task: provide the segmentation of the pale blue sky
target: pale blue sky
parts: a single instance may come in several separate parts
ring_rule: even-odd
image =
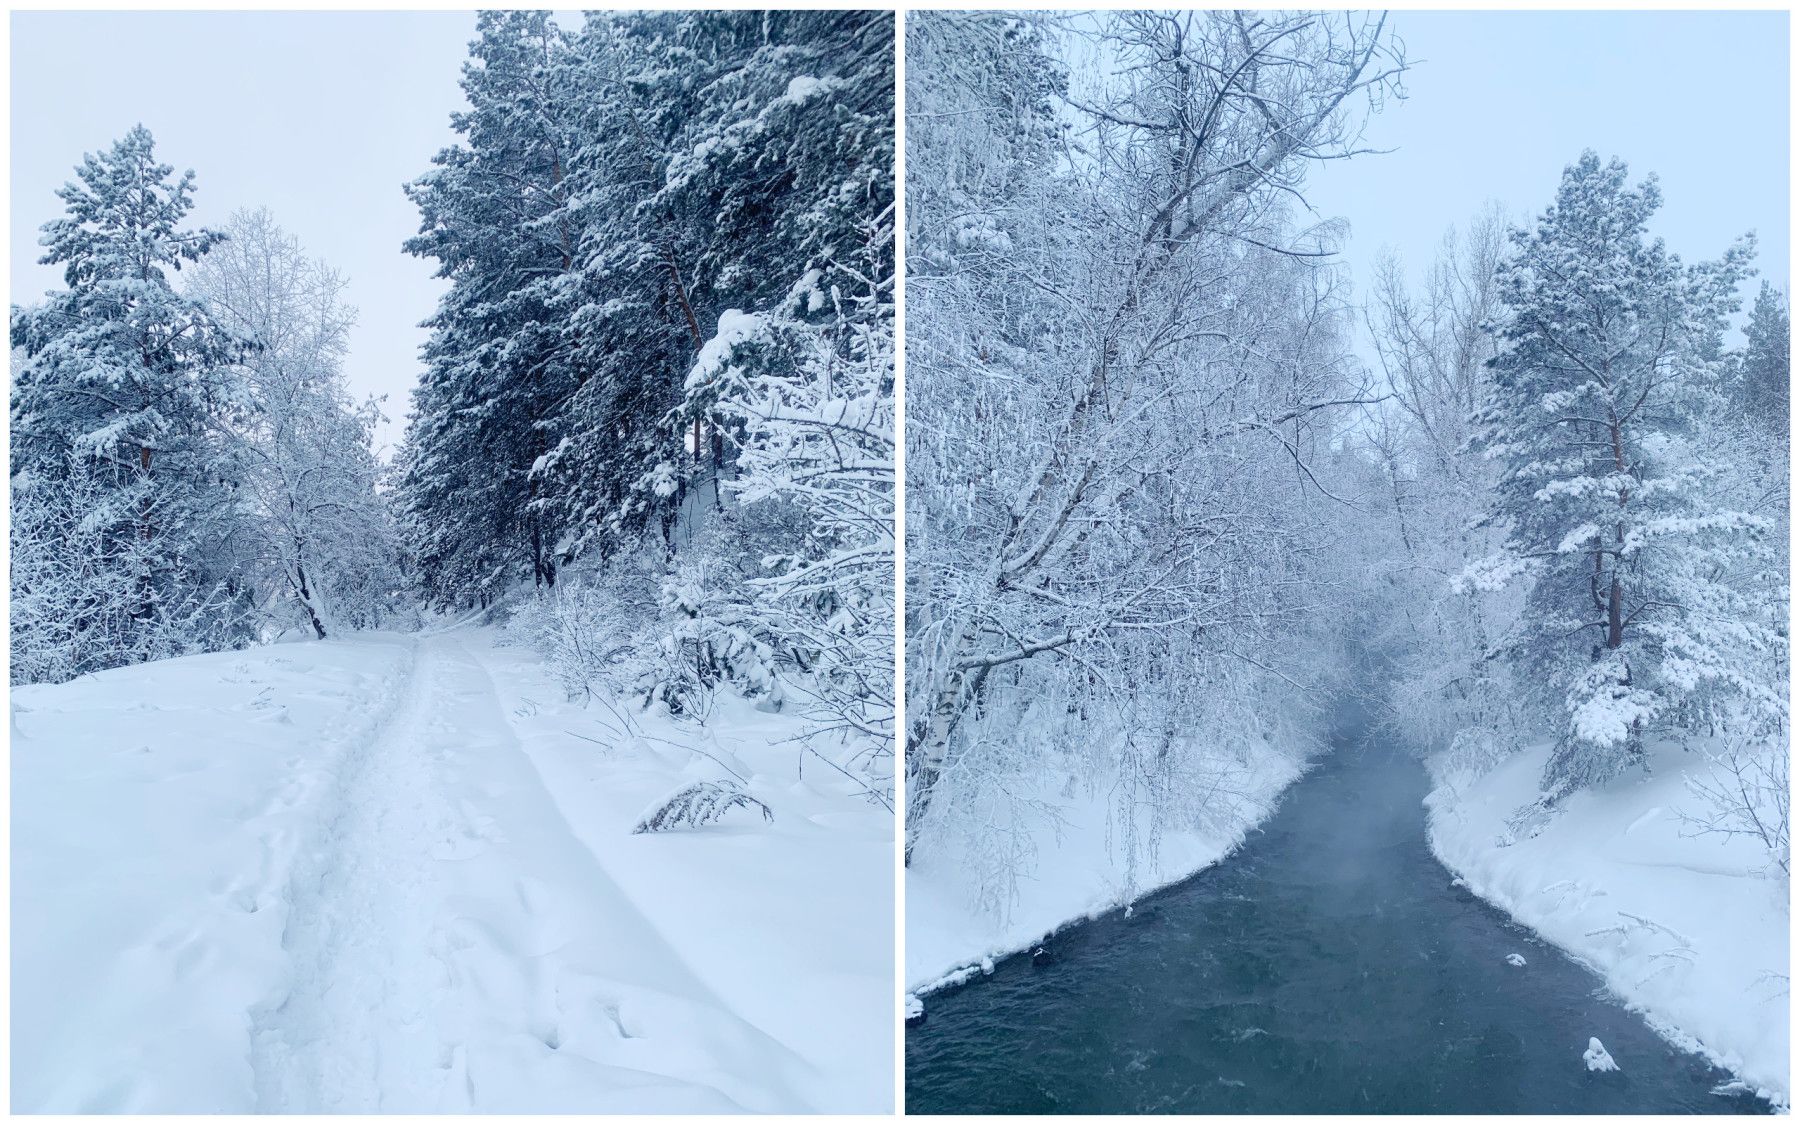
[[[457,80],[474,24],[474,13],[89,13],[18,13],[13,16],[11,300],[31,300],[61,281],[55,270],[35,264],[37,227],[60,210],[52,191],[69,178],[82,153],[102,147],[140,120],[154,132],[164,161],[198,171],[198,220],[216,224],[238,207],[268,206],[282,224],[351,278],[350,300],[361,309],[348,372],[359,393],[388,393],[389,441],[396,439],[419,367],[417,348],[438,293],[430,265],[399,250],[418,222],[399,185],[427,170],[430,156],[452,139],[447,116],[462,104]],[[1324,166],[1311,177],[1308,194],[1318,211],[1351,224],[1345,257],[1359,286],[1383,247],[1393,247],[1414,270],[1427,262],[1447,226],[1464,222],[1491,198],[1522,219],[1548,205],[1561,170],[1587,146],[1661,176],[1666,203],[1657,228],[1685,258],[1714,256],[1746,228],[1759,232],[1762,274],[1786,287],[1788,265],[1788,41],[1786,13],[1401,12],[1391,17],[1417,65],[1406,79],[1409,96],[1373,120],[1367,142],[1397,151]]]
[[[1788,17],[1786,13],[1712,12],[1396,12],[1390,18],[1416,65],[1405,77],[1408,100],[1391,105],[1371,122],[1365,143],[1397,151],[1326,165],[1310,175],[1307,196],[1321,215],[1345,217],[1352,231],[1345,255],[1360,290],[1382,248],[1391,246],[1414,274],[1430,260],[1447,226],[1465,224],[1489,198],[1499,202],[1517,222],[1534,217],[1552,202],[1561,172],[1586,148],[1627,161],[1635,180],[1654,170],[1660,178],[1665,203],[1652,229],[1688,261],[1715,257],[1746,229],[1757,231],[1761,275],[1785,289],[1789,280]]]

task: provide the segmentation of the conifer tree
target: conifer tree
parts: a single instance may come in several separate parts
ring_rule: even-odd
[[[167,654],[174,633],[160,626],[172,614],[191,624],[193,642],[217,648],[236,635],[233,606],[241,610],[248,593],[229,566],[235,499],[225,462],[223,426],[252,408],[233,366],[244,344],[218,324],[203,304],[175,291],[170,275],[203,257],[222,237],[217,231],[181,225],[193,204],[194,174],[172,179],[173,167],[156,161],[151,133],[139,125],[107,150],[86,156],[74,181],[58,190],[67,214],[43,226],[44,263],[63,265],[66,288],[50,293],[41,305],[12,310],[11,341],[19,356],[12,406],[12,474],[21,494],[43,493],[78,475],[94,505],[85,518],[102,532],[86,539],[104,559],[132,566],[130,620],[166,639],[152,651],[126,642],[95,653],[82,669]],[[139,543],[127,552],[119,544],[128,537]],[[66,632],[81,632],[80,622],[66,622]],[[196,616],[195,603],[214,608]]]
[[[1474,444],[1502,468],[1486,523],[1505,529],[1504,552],[1469,570],[1464,579],[1486,588],[1529,578],[1528,609],[1505,649],[1523,673],[1566,711],[1562,737],[1546,768],[1545,799],[1551,803],[1575,788],[1605,781],[1641,759],[1643,737],[1652,730],[1701,722],[1729,697],[1773,707],[1775,694],[1762,672],[1780,656],[1780,634],[1721,575],[1739,555],[1763,550],[1767,520],[1718,506],[1708,486],[1724,471],[1708,447],[1702,420],[1723,392],[1724,366],[1714,348],[1747,270],[1752,241],[1743,239],[1716,261],[1686,266],[1646,229],[1661,200],[1654,177],[1632,188],[1623,162],[1601,163],[1591,150],[1565,171],[1556,200],[1531,230],[1514,232],[1514,254],[1501,268],[1500,352],[1492,364],[1486,399],[1475,415]]]
[[[431,602],[448,606],[488,596],[520,575],[544,585],[555,581],[558,532],[534,471],[555,440],[557,412],[574,385],[563,329],[572,309],[577,234],[567,216],[569,145],[560,59],[567,41],[546,12],[483,12],[462,83],[470,107],[452,118],[463,142],[438,154],[435,169],[406,189],[421,213],[421,233],[405,245],[411,253],[436,259],[451,285],[434,316],[401,464],[401,483],[408,532]]]
[[[1738,361],[1734,390],[1735,404],[1754,421],[1785,443],[1789,430],[1789,374],[1790,322],[1786,299],[1774,286],[1765,281],[1761,284],[1746,326],[1746,346]]]

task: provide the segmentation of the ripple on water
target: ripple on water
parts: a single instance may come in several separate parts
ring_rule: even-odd
[[[1758,1113],[1769,1108],[1701,1059],[1677,1049],[1609,997],[1598,979],[1458,887],[1427,850],[1423,806],[1425,772],[1415,759],[1353,736],[1292,789],[1262,832],[1226,863],[1151,897],[1130,919],[1115,915],[1058,934],[1045,967],[1018,955],[998,963],[993,974],[932,996],[927,1023],[906,1032],[908,1113],[973,1112],[1659,1112]],[[1590,1073],[1581,1057],[1590,1037],[1602,1039],[1622,1070]],[[1519,950],[1530,950],[1527,966],[1507,963]]]

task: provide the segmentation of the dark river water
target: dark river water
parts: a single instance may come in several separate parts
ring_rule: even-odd
[[[1755,1113],[1768,1108],[1753,1096],[1710,1093],[1732,1077],[1669,1044],[1606,995],[1601,980],[1459,888],[1428,850],[1423,805],[1427,777],[1417,760],[1359,732],[1365,728],[1353,713],[1341,721],[1336,750],[1290,790],[1261,831],[1224,863],[1140,903],[1130,919],[1115,915],[1065,931],[1049,942],[1050,964],[1013,956],[988,976],[926,998],[927,1022],[906,1032],[907,1113],[1124,1112],[1454,1112]],[[1622,1069],[1591,1074],[1582,1059],[1590,1036],[1599,1037]]]

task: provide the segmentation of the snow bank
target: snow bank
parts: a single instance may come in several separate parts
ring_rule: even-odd
[[[1024,950],[1050,932],[1075,921],[1094,918],[1219,862],[1241,844],[1250,830],[1270,814],[1281,792],[1303,773],[1303,762],[1268,752],[1235,769],[1231,787],[1240,795],[1229,807],[1216,807],[1210,823],[1166,829],[1153,860],[1130,880],[1111,825],[1105,786],[1096,793],[1070,793],[1054,778],[1034,798],[1055,811],[1055,817],[1036,815],[1020,828],[1029,834],[1035,860],[1032,869],[1019,880],[1018,900],[1004,918],[975,907],[966,871],[968,859],[940,846],[917,851],[906,874],[904,979],[911,994],[959,983],[992,964],[991,960]]]
[[[299,644],[148,664],[14,693],[13,1108],[20,1111],[125,1112],[370,1111],[437,1112],[881,1112],[891,1109],[896,1012],[892,973],[892,820],[823,767],[798,770],[797,716],[768,715],[721,695],[708,729],[566,703],[552,673],[528,652],[495,648],[493,628],[458,628],[429,635]],[[688,781],[718,778],[723,770],[772,811],[688,830],[631,834],[644,809]]]
[[[794,740],[805,725],[797,714],[767,714],[728,692],[720,692],[705,729],[637,711],[567,703],[551,670],[526,649],[496,646],[476,651],[495,676],[519,739],[573,829],[603,870],[653,924],[690,971],[724,1004],[795,1059],[796,1109],[840,1113],[887,1113],[893,1109],[896,998],[893,986],[893,815],[855,795],[845,778],[817,760],[803,759]],[[631,830],[648,808],[688,781],[733,776],[742,777],[744,791],[772,809],[773,822],[742,812],[700,829],[633,835]]]
[[[1702,758],[1665,744],[1652,750],[1649,775],[1633,774],[1595,791],[1577,793],[1534,835],[1503,846],[1511,814],[1536,798],[1549,747],[1538,747],[1512,756],[1481,776],[1459,769],[1443,754],[1430,762],[1436,786],[1427,799],[1432,850],[1470,889],[1602,974],[1611,989],[1672,1040],[1737,1073],[1778,1104],[1788,1102],[1788,917],[1785,884],[1758,874],[1766,860],[1759,843],[1747,839],[1692,836],[1679,819],[1683,809],[1699,813],[1683,774],[1706,766]]]
[[[12,1109],[29,1112],[244,1112],[254,1107],[249,1010],[283,987],[289,875],[350,748],[369,738],[392,707],[411,660],[407,641],[309,643],[183,658],[106,671],[63,684],[15,687],[12,698]]]

